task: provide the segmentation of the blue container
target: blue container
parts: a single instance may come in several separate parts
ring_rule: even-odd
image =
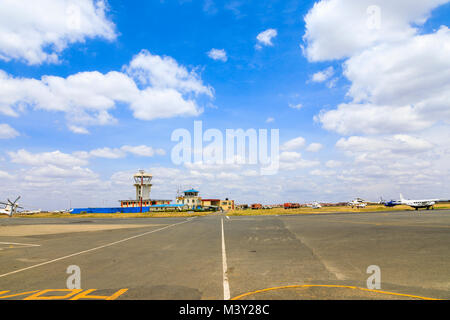
[[[139,213],[141,212],[140,207],[111,207],[109,208],[75,208],[70,211],[71,214],[84,214],[101,213],[105,214],[126,213]],[[142,212],[149,212],[149,207],[142,207]]]

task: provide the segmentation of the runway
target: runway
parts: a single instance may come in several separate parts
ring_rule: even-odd
[[[192,218],[74,219],[45,219],[17,218],[0,220],[0,300],[17,299],[164,299],[199,300],[254,299],[450,299],[450,210],[445,210],[413,212],[364,213],[282,216],[244,216],[240,217],[219,215]],[[74,265],[80,268],[81,290],[67,290],[68,267]],[[367,279],[372,275],[366,271],[369,266],[378,266],[381,272],[381,288],[367,289]]]

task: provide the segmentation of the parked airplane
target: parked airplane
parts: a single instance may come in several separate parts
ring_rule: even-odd
[[[349,206],[353,207],[352,208],[356,207],[357,208],[365,208],[367,205],[367,203],[363,202],[365,201],[359,198],[358,198],[354,200],[349,202],[348,205]]]
[[[308,207],[315,209],[320,209],[322,206],[316,201],[310,204],[307,204],[307,208]]]
[[[383,200],[383,198],[380,198],[380,202],[378,203],[382,204],[387,207],[394,207],[398,205],[401,205],[402,204],[401,201],[397,200],[393,200],[387,201]]]
[[[21,211],[20,213],[23,215],[29,215],[38,214],[42,212],[42,210],[40,209],[38,210],[31,210]],[[66,212],[68,211],[54,211],[54,213],[61,213]]]
[[[0,214],[9,215],[7,216],[12,217],[16,212],[17,208],[19,208],[24,209],[18,205],[17,202],[21,197],[20,196],[13,202],[8,199],[7,198],[8,203],[0,202],[0,204],[2,204],[6,206],[0,210]]]
[[[432,209],[433,211],[434,209],[434,205],[441,199],[436,199],[416,200],[406,200],[404,199],[402,194],[400,194],[400,200],[401,204],[409,206],[416,209],[417,210],[419,210],[419,208],[425,208],[428,210]]]

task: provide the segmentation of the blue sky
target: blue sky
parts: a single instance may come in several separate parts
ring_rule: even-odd
[[[174,198],[177,185],[199,188],[206,197],[230,197],[242,203],[265,202],[345,201],[358,195],[376,201],[379,196],[396,197],[399,191],[412,197],[427,196],[450,197],[441,191],[447,189],[449,147],[445,137],[449,130],[445,117],[449,115],[448,90],[450,84],[448,51],[450,4],[445,0],[425,1],[414,0],[415,6],[400,2],[395,6],[386,1],[245,1],[228,0],[104,1],[84,0],[78,3],[68,0],[61,7],[41,4],[46,16],[27,16],[22,8],[7,1],[0,8],[4,16],[16,17],[15,21],[0,23],[0,34],[4,39],[19,38],[21,44],[0,40],[0,69],[6,75],[0,78],[0,132],[1,144],[0,173],[4,186],[0,192],[2,199],[21,193],[29,206],[54,209],[66,207],[69,200],[76,206],[115,204],[117,199],[133,197],[130,175],[142,167],[155,175],[154,197]],[[282,149],[282,170],[275,176],[264,177],[247,174],[251,168],[217,168],[174,166],[169,155],[175,143],[170,140],[171,133],[178,128],[192,130],[194,120],[202,120],[205,128],[228,129],[280,129],[280,144],[300,138],[305,140],[295,147]],[[161,118],[160,104],[153,106],[155,96],[136,98],[150,88],[157,90],[171,89],[181,104],[192,101],[196,108],[180,114],[176,103],[171,103],[167,118]],[[164,57],[169,57],[178,70],[186,70],[191,73],[174,86],[140,82],[136,74],[146,72],[149,82],[171,80],[174,75],[150,76],[168,64]],[[86,87],[77,88],[80,99],[70,98],[73,82],[65,80],[75,75],[81,80],[94,73],[99,77]],[[380,26],[374,30],[367,28],[367,7],[374,4],[381,10]],[[79,4],[82,22],[78,29],[63,29],[70,11]],[[112,106],[103,101],[90,110],[82,98],[94,93],[112,101]],[[226,51],[226,61],[212,59],[208,54],[212,48]],[[267,44],[257,40],[258,35],[270,29],[277,31]],[[153,151],[124,151],[123,146],[145,146]],[[50,85],[43,78],[58,77],[58,84]],[[101,82],[111,86],[104,90],[96,89]],[[141,64],[131,67],[138,55],[142,58]],[[311,143],[320,144],[318,150],[307,149]],[[159,60],[147,68],[142,61]],[[115,71],[117,79],[103,78]],[[386,85],[388,79],[397,79],[393,85]],[[433,70],[440,70],[439,74],[429,75]],[[197,89],[185,89],[194,83]],[[89,121],[79,120],[89,114]],[[64,103],[51,105],[50,100]],[[106,110],[101,117],[96,112]],[[16,21],[20,28],[11,27]],[[423,77],[425,81],[411,81]]]

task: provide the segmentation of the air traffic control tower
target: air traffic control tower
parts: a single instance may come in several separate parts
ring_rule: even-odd
[[[151,183],[152,179],[153,178],[151,174],[147,173],[143,170],[141,170],[133,176],[134,180],[134,185],[136,189],[136,200],[139,201],[143,201],[150,200],[150,193],[152,185]]]
[[[162,200],[150,199],[150,195],[152,184],[152,180],[153,176],[151,174],[147,173],[143,170],[140,170],[139,172],[133,175],[134,185],[136,192],[136,200],[119,200],[122,208],[125,207],[146,207],[154,205],[169,205],[171,202],[171,200]]]

